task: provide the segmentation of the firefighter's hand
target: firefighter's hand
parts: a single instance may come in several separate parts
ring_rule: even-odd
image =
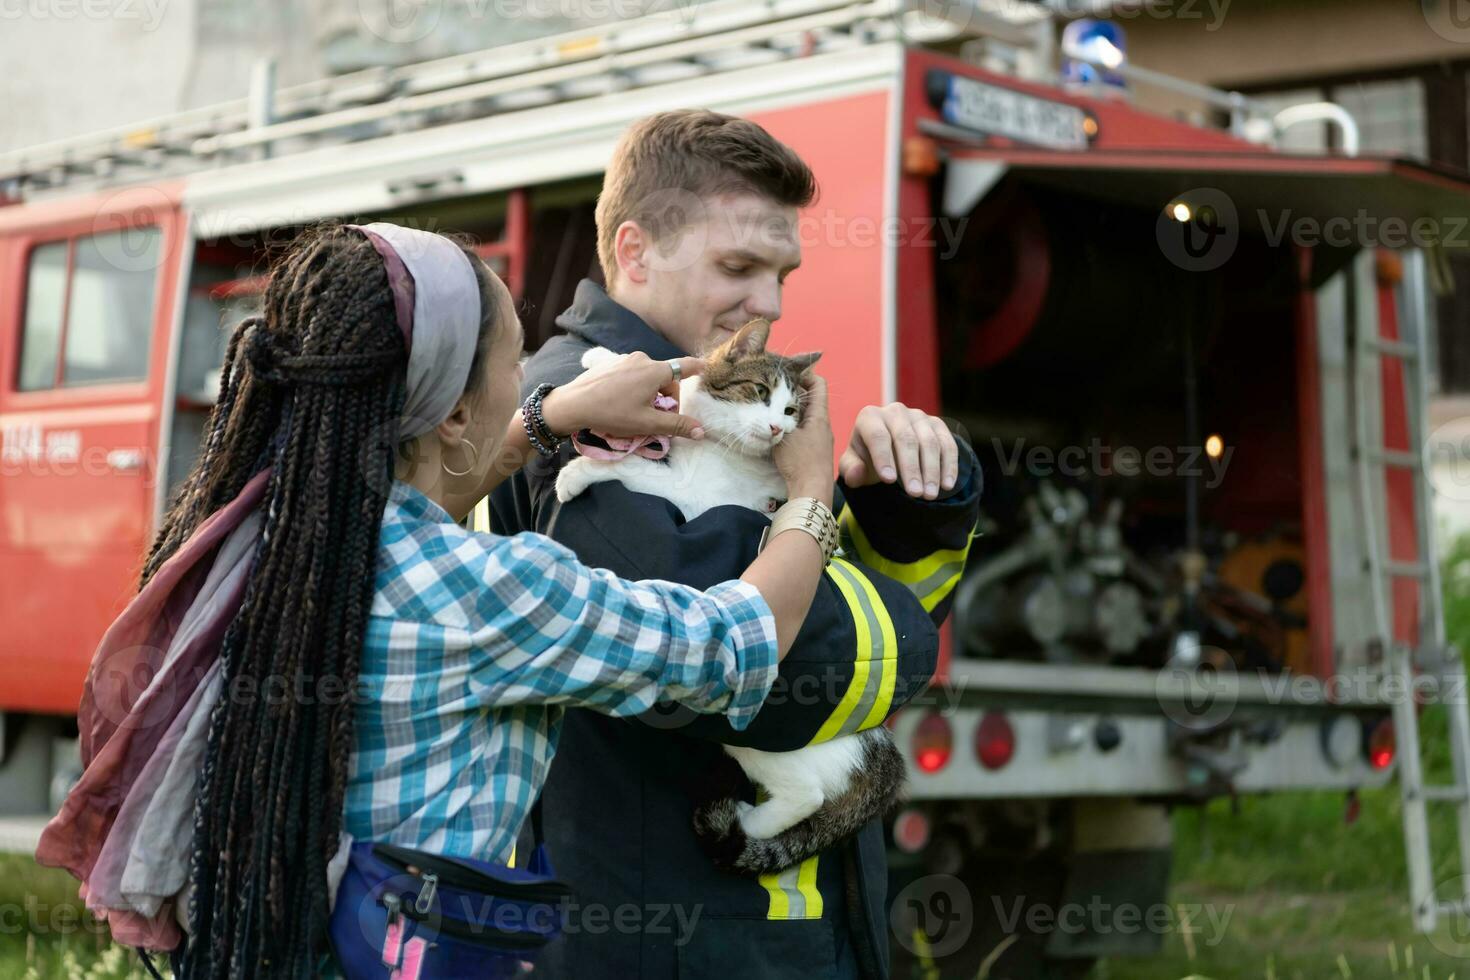
[[[849,445],[839,461],[839,471],[849,487],[860,487],[874,484],[900,482],[911,497],[933,500],[942,492],[952,489],[958,477],[958,448],[954,437],[942,420],[896,402],[883,406],[869,406],[862,409],[857,418]]]

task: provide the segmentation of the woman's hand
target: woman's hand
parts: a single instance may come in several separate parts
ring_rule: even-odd
[[[662,393],[678,398],[678,388],[668,361],[653,360],[641,352],[634,352],[589,370],[572,381],[548,393],[541,406],[547,425],[559,437],[588,428],[614,436],[669,435],[698,439],[705,435],[697,420],[677,413],[658,410],[652,405],[655,395]],[[682,378],[703,373],[704,360],[686,357],[679,360]]]
[[[808,372],[803,379],[805,390],[802,402],[802,421],[796,429],[784,437],[773,449],[772,458],[786,483],[790,498],[809,496],[817,498],[831,507],[833,492],[833,472],[834,440],[828,412],[826,381],[812,372]]]

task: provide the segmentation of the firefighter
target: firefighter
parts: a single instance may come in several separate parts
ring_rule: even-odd
[[[746,731],[683,712],[655,712],[633,722],[569,710],[544,796],[547,838],[561,873],[577,895],[561,941],[542,961],[556,977],[882,977],[887,975],[886,863],[882,825],[875,819],[857,837],[782,872],[750,879],[718,871],[701,850],[690,823],[693,804],[729,766],[721,742],[781,752],[878,724],[928,682],[937,664],[937,634],[977,519],[980,477],[973,453],[940,420],[897,404],[863,409],[839,465],[846,575],[829,570],[771,696]],[[632,126],[614,151],[596,213],[599,258],[607,288],[585,279],[557,323],[563,330],[527,362],[524,393],[578,376],[583,352],[594,346],[661,359],[712,349],[753,317],[778,320],[782,283],[801,261],[795,216],[815,195],[814,175],[795,153],[753,123],[707,111],[661,113]],[[533,462],[492,494],[492,521],[502,534],[537,529],[568,546],[585,562],[625,575],[710,585],[742,567],[756,549],[766,517],[743,508],[715,508],[686,523],[668,502],[602,482],[563,505],[556,500],[554,479],[572,451],[562,446],[554,456]]]

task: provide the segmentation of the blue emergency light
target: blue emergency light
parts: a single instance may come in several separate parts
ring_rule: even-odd
[[[1127,80],[1115,70],[1126,61],[1126,44],[1122,28],[1110,21],[1085,18],[1071,22],[1064,28],[1062,42],[1061,78],[1064,87],[1073,90],[1101,90],[1107,94],[1121,94],[1127,91]]]

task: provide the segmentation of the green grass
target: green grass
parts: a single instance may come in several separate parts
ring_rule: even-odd
[[[148,976],[134,952],[111,943],[105,928],[86,912],[77,896],[77,882],[66,872],[39,866],[27,856],[0,853],[0,977],[10,980],[64,978],[68,980],[139,980]]]
[[[1346,795],[1335,792],[1306,792],[1240,798],[1237,816],[1226,799],[1174,812],[1175,858],[1171,903],[1211,903],[1232,913],[1223,939],[1213,946],[1178,931],[1167,935],[1163,954],[1150,958],[1112,958],[1093,971],[1094,980],[1174,980],[1194,976],[1211,980],[1321,978],[1411,980],[1470,980],[1470,944],[1464,922],[1445,922],[1432,938],[1414,933],[1411,924],[1399,789],[1396,783],[1359,793],[1361,813],[1353,824],[1344,822]],[[1470,651],[1470,535],[1455,540],[1443,560],[1446,632],[1450,643]],[[1426,780],[1435,784],[1451,781],[1445,708],[1431,705],[1421,715],[1422,751]],[[1451,804],[1430,804],[1434,881],[1449,885],[1460,875]]]

